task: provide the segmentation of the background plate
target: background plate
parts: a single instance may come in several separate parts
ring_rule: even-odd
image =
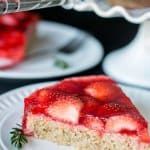
[[[16,123],[20,123],[21,122],[21,118],[23,114],[23,98],[27,96],[36,89],[40,88],[54,84],[54,82],[50,82],[46,83],[42,83],[23,87],[9,92],[0,96],[0,142],[0,146],[2,150],[13,150],[13,149],[10,144],[10,138],[9,133],[12,127],[15,127]],[[150,103],[149,99],[150,95],[150,92],[145,90],[133,88],[125,87],[127,86],[122,86],[123,91],[131,98],[132,98],[133,102],[140,111],[148,121],[150,124]],[[23,150],[42,150],[40,149],[47,150],[51,149],[54,150],[73,150],[73,148],[69,147],[57,146],[56,144],[44,141],[32,139],[29,139],[29,143],[25,145],[25,146]]]
[[[17,66],[11,69],[0,71],[0,78],[19,79],[39,79],[48,78],[61,77],[66,75],[70,75],[74,73],[79,73],[79,72],[87,70],[95,66],[101,61],[103,54],[103,49],[100,43],[97,39],[90,35],[86,38],[80,47],[74,53],[68,54],[64,54],[57,51],[57,49],[61,47],[67,43],[73,38],[77,36],[79,36],[83,33],[87,34],[85,32],[69,26],[52,22],[41,21],[38,25],[37,30],[37,39],[31,48],[31,50],[33,54],[31,56],[27,57],[25,61],[21,63]],[[65,69],[61,69],[55,66],[54,63],[57,58],[58,60],[58,58],[66,61],[70,66],[69,68]]]

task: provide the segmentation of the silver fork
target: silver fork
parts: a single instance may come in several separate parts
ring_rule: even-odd
[[[58,51],[63,53],[68,54],[72,53],[76,51],[82,46],[83,46],[83,45],[85,41],[89,35],[85,33],[82,33],[78,34],[66,44],[65,45],[58,49]]]
[[[66,42],[68,43],[64,45],[54,51],[55,50],[51,51],[49,49],[43,50],[45,51],[39,50],[35,50],[31,51],[27,54],[28,58],[34,56],[40,55],[44,53],[44,54],[47,53],[51,52],[53,53],[58,52],[66,54],[71,54],[77,51],[77,49],[78,51],[80,47],[83,46],[84,42],[86,41],[89,36],[87,33],[82,33],[78,34],[70,40],[68,41],[70,42]]]

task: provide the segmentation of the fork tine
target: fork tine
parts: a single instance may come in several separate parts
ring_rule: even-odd
[[[70,49],[75,50],[73,51],[77,50],[80,46],[82,46],[83,43],[85,39],[82,39],[78,40],[75,42],[74,43],[72,46],[70,44]]]
[[[68,53],[68,54],[73,52],[77,50],[81,45],[81,42],[82,44],[84,40],[85,42],[86,37],[87,37],[85,33],[82,33],[81,35],[74,38],[63,47],[59,49],[59,51],[64,53]]]

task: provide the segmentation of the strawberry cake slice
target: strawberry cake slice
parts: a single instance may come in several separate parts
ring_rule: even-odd
[[[34,14],[26,12],[22,12],[20,13],[8,14],[0,16],[0,69],[6,69],[15,65],[22,61],[25,57],[26,52],[25,52],[29,47],[30,44],[35,38],[36,25],[38,21],[38,16]]]
[[[131,101],[123,92],[117,85],[113,80],[108,77],[104,76],[89,76],[87,77],[83,77],[69,78],[62,81],[52,86],[38,90],[25,99],[24,113],[23,122],[23,129],[24,133],[28,136],[33,136],[37,138],[51,141],[56,143],[60,145],[72,146],[79,150],[150,150],[150,139],[148,131],[148,126],[147,122],[136,108]]]

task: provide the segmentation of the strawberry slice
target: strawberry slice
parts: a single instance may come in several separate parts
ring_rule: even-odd
[[[93,97],[99,99],[97,100],[105,101],[109,101],[117,99],[122,93],[121,89],[114,84],[112,83],[106,82],[100,81],[102,82],[96,82],[92,83],[88,86],[85,88],[85,92],[89,95]]]
[[[83,104],[81,100],[77,97],[73,96],[63,96],[63,95],[59,97],[56,98],[58,99],[51,104],[50,105],[47,110],[47,112],[52,118],[57,119],[61,121],[68,122],[73,124],[77,124],[79,120],[81,110],[83,106]]]
[[[104,129],[104,124],[102,120],[101,120],[97,117],[95,117],[87,115],[83,120],[82,118],[82,123],[87,127],[93,130],[95,130],[99,132],[102,132]]]
[[[120,115],[116,116],[113,116],[108,119],[106,123],[106,127],[105,125],[106,131],[110,132],[108,133],[114,132],[112,133],[116,132],[129,131],[133,131],[138,132],[139,126],[138,121],[134,119],[134,118],[129,115]]]
[[[43,104],[44,103],[48,102],[49,100],[49,98],[50,90],[45,88],[46,89],[42,89],[38,91],[38,101]]]
[[[57,85],[57,89],[65,91],[70,93],[74,93],[83,94],[81,95],[85,94],[84,90],[86,87],[87,86],[91,83],[93,82],[97,82],[102,80],[109,83],[116,83],[109,78],[105,76],[89,76],[87,77],[77,77],[69,78],[64,80],[59,84]]]
[[[3,25],[11,27],[13,26],[13,27],[18,25],[18,21],[17,20],[14,16],[14,14],[8,14],[0,16],[0,24]]]
[[[148,143],[150,142],[150,137],[147,129],[147,125],[145,121],[141,120],[138,120],[140,119],[135,117],[137,116],[132,116],[128,114],[125,115],[115,116],[109,118],[106,123],[105,128],[107,132],[112,133],[130,133],[138,135],[139,140],[143,142]]]
[[[139,131],[139,135],[140,141],[147,143],[149,143],[150,141],[150,137],[148,132],[146,128],[144,129]]]
[[[58,99],[62,96],[68,95],[66,94],[65,93],[61,91],[57,91],[55,88],[55,90],[51,88],[53,87],[47,87],[49,88],[44,88],[39,90],[36,92],[37,94],[36,100],[38,100],[39,104],[44,105],[46,105],[53,102],[53,101],[57,100],[58,97]]]

